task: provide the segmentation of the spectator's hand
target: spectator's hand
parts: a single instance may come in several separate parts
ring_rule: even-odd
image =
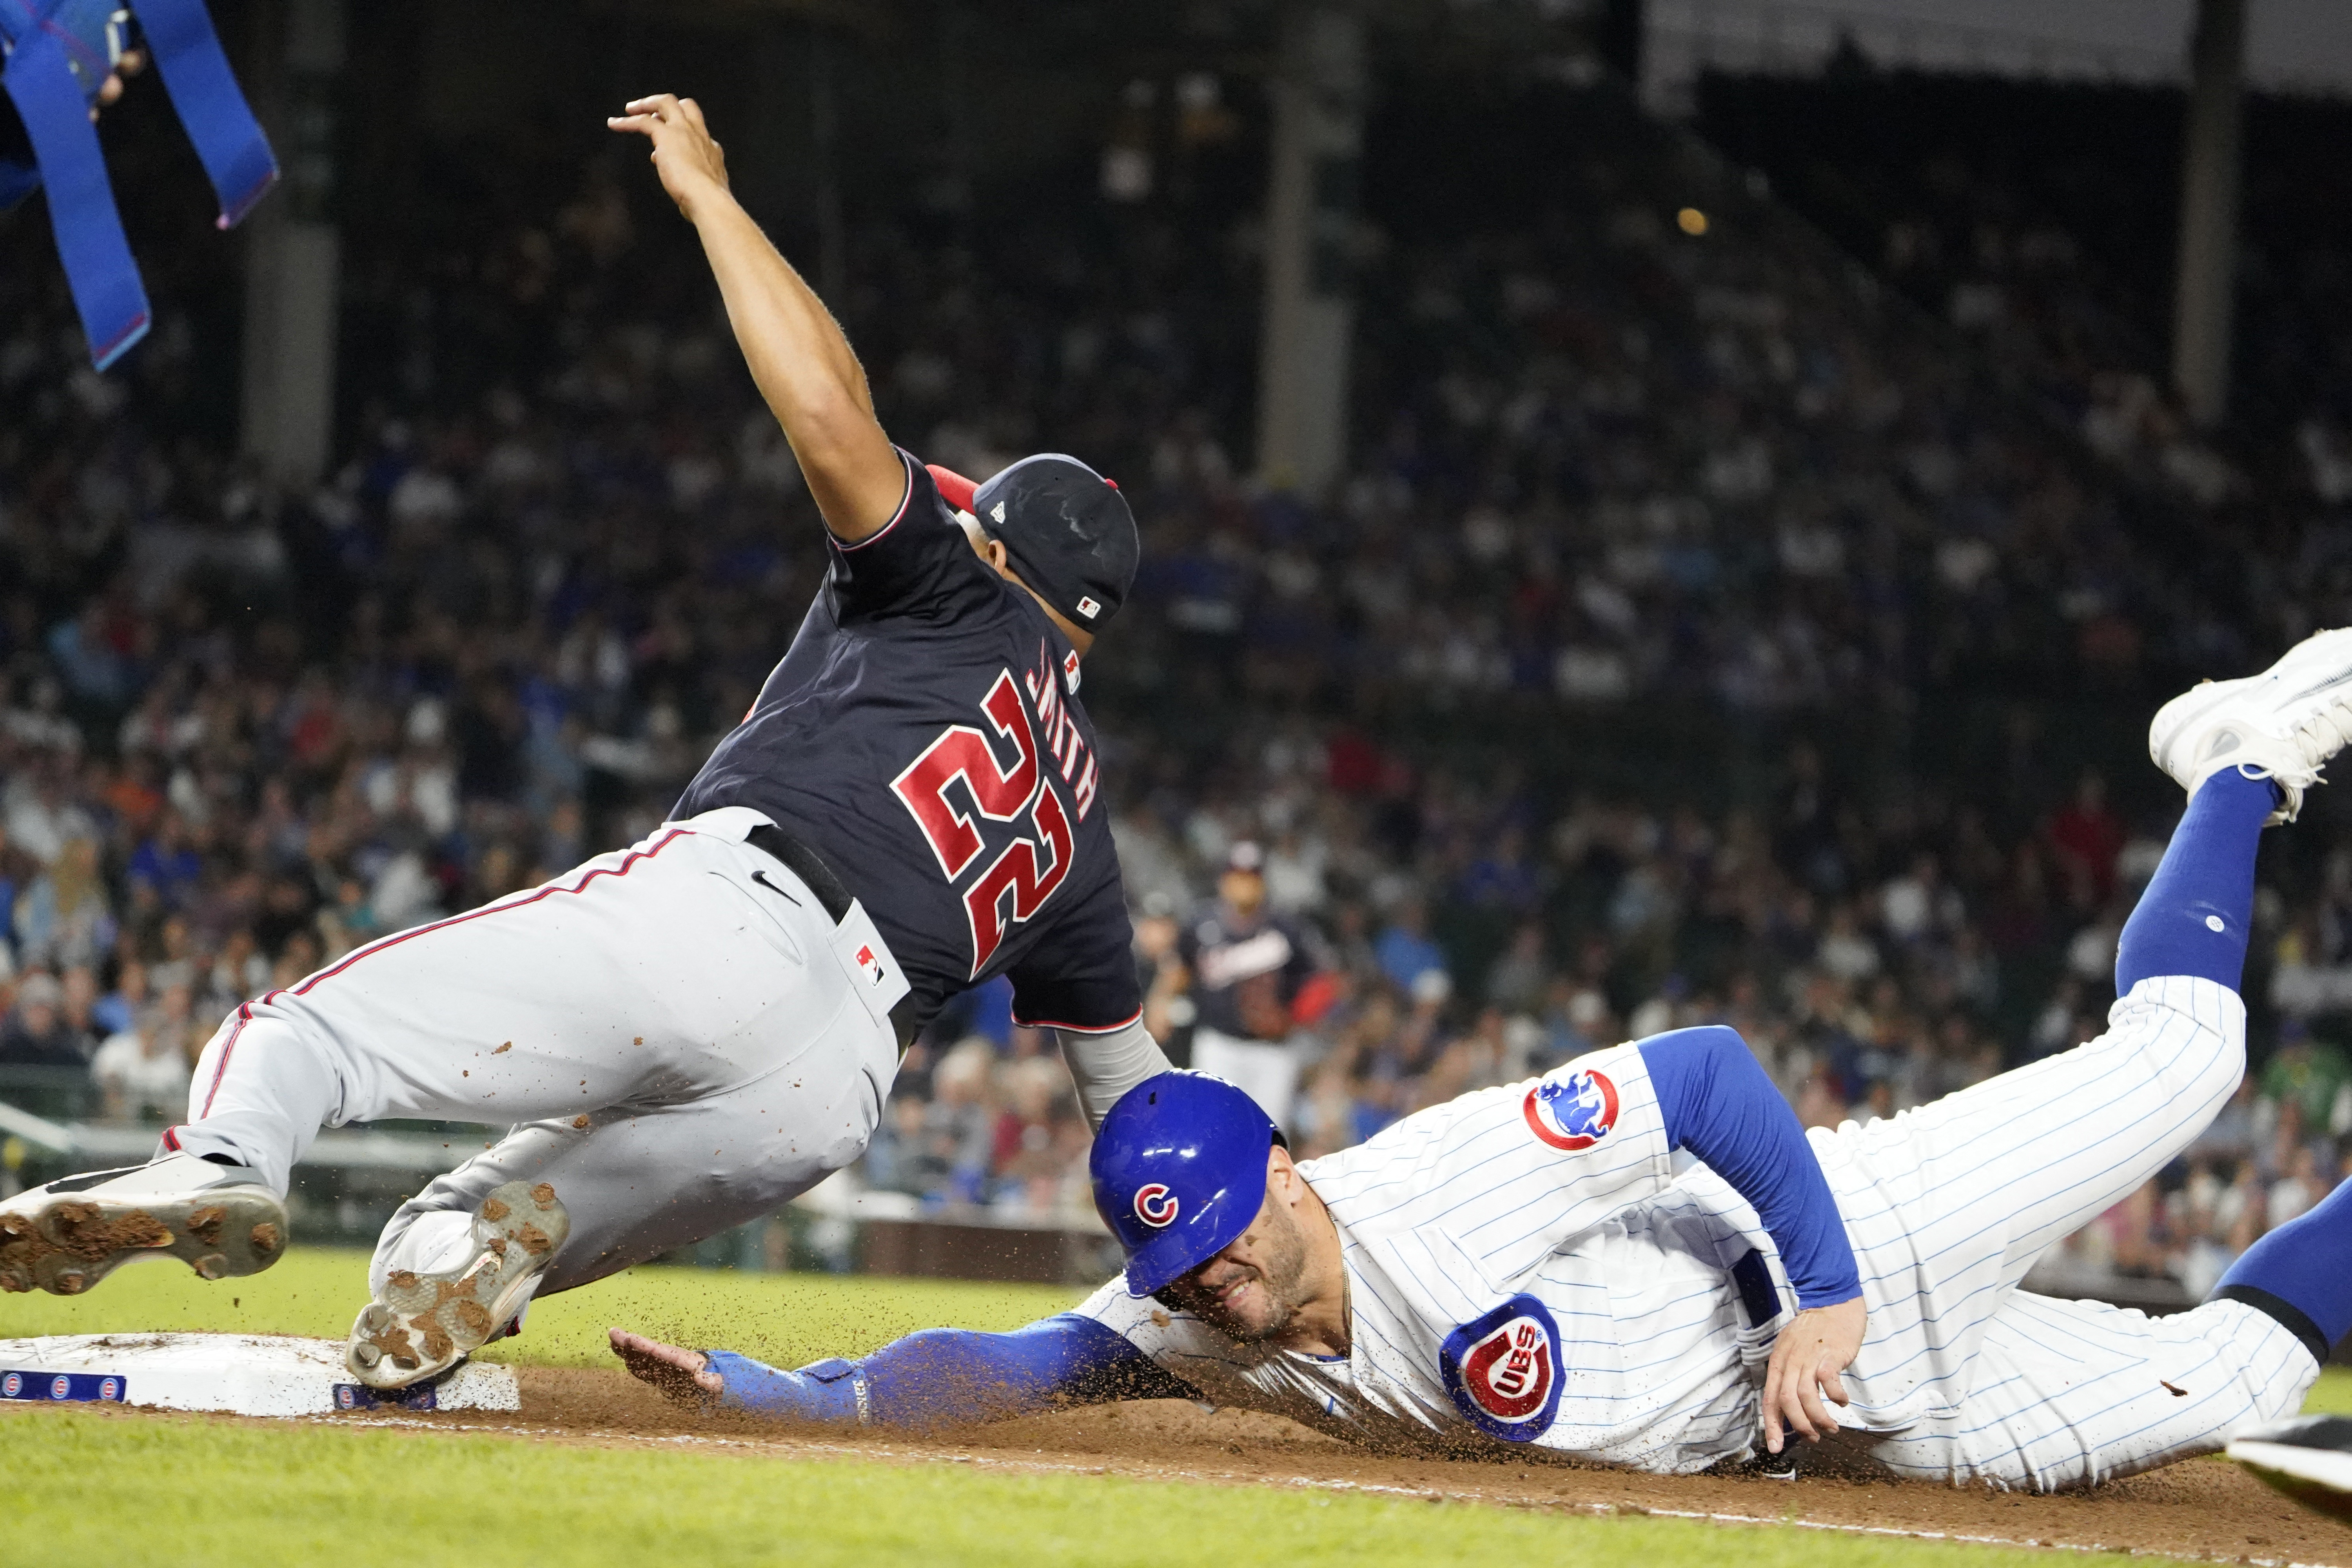
[[[720,1394],[725,1386],[719,1376],[708,1369],[708,1357],[702,1352],[670,1345],[615,1328],[607,1329],[611,1347],[632,1375],[648,1383],[673,1402],[699,1407],[708,1403],[706,1396]]]
[[[708,131],[701,110],[694,100],[662,94],[630,101],[623,116],[608,118],[608,127],[618,132],[646,135],[653,143],[652,159],[664,187],[689,222],[696,218],[696,203],[728,193],[729,185],[722,148]]]
[[[113,70],[100,86],[95,103],[89,111],[91,121],[96,122],[101,108],[110,106],[121,99],[126,79],[141,73],[145,64],[144,51],[131,49],[123,52],[118,60]]]
[[[1860,1297],[1828,1307],[1801,1310],[1779,1334],[1769,1361],[1762,1403],[1768,1451],[1780,1454],[1784,1445],[1784,1425],[1813,1442],[1840,1429],[1823,1399],[1842,1406],[1850,1402],[1838,1374],[1858,1356],[1866,1325],[1866,1306]]]

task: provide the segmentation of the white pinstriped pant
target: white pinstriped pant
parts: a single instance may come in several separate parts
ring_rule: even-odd
[[[2244,1008],[2237,994],[2208,980],[2147,978],[2116,1004],[2098,1039],[1890,1119],[1811,1135],[1856,1250],[1870,1320],[1864,1350],[1844,1381],[1854,1403],[1839,1418],[1879,1460],[1904,1476],[2044,1491],[2094,1484],[2221,1448],[2236,1427],[2295,1411],[2319,1370],[2298,1339],[2263,1312],[2227,1300],[2160,1320],[2097,1303],[2045,1300],[2017,1289],[2043,1251],[2136,1190],[2191,1142],[2234,1091],[2243,1069]]]

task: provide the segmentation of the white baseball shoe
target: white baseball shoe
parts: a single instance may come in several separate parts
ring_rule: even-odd
[[[2152,760],[2193,795],[2205,780],[2225,768],[2236,768],[2248,777],[2271,779],[2284,795],[2284,805],[2268,819],[2273,823],[2294,820],[2305,790],[2322,781],[2322,765],[2352,739],[2352,628],[2337,628],[2311,635],[2259,676],[2204,683],[2166,703],[2152,721],[2148,742]]]
[[[143,1165],[68,1176],[0,1202],[0,1291],[79,1295],[124,1262],[140,1257],[170,1256],[186,1262],[203,1278],[214,1279],[256,1274],[282,1257],[289,1233],[283,1203],[246,1168],[217,1163],[189,1153],[173,1152]]]
[[[487,1342],[515,1315],[570,1232],[568,1214],[551,1184],[515,1181],[493,1189],[476,1212],[472,1227],[473,1249],[459,1267],[431,1272],[392,1270],[378,1300],[362,1310],[352,1326],[346,1363],[359,1381],[377,1390],[404,1388],[446,1371]]]

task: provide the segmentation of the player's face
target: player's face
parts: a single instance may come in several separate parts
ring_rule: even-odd
[[[1221,896],[1236,912],[1245,916],[1255,913],[1265,901],[1265,885],[1262,875],[1255,870],[1229,869],[1221,876],[1219,889]]]
[[[1269,1194],[1257,1218],[1244,1234],[1201,1267],[1174,1281],[1158,1295],[1167,1305],[1190,1312],[1230,1338],[1244,1344],[1275,1339],[1291,1325],[1305,1300],[1303,1281],[1307,1263],[1306,1239],[1293,1209]]]

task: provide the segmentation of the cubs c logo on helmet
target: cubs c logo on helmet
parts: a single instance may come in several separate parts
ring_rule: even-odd
[[[1617,1117],[1620,1104],[1618,1093],[1611,1079],[1595,1069],[1574,1073],[1564,1079],[1544,1079],[1529,1089],[1523,1105],[1523,1115],[1533,1134],[1543,1143],[1566,1152],[1591,1148],[1610,1132]]]
[[[1556,1416],[1561,1387],[1559,1331],[1549,1310],[1539,1300],[1521,1293],[1468,1324],[1459,1326],[1446,1338],[1440,1354],[1444,1385],[1466,1419],[1491,1436],[1512,1442],[1530,1442],[1547,1431]]]
[[[1143,1223],[1154,1228],[1164,1228],[1177,1217],[1180,1206],[1179,1201],[1165,1184],[1155,1182],[1144,1184],[1136,1191],[1133,1201],[1134,1212]]]

